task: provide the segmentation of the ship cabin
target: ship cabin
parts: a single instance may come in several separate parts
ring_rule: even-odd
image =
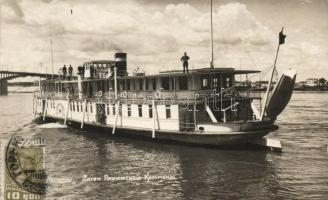
[[[115,61],[91,61],[83,64],[82,68],[79,69],[78,78],[70,80],[46,80],[42,82],[40,91],[43,98],[67,99],[68,96],[71,101],[80,102],[82,112],[82,102],[87,101],[94,104],[97,111],[96,122],[103,124],[106,123],[106,115],[117,112],[121,115],[133,116],[133,115],[151,118],[154,117],[152,111],[156,105],[164,107],[163,118],[170,118],[174,116],[179,120],[179,131],[193,131],[197,128],[196,124],[213,123],[238,123],[256,118],[251,106],[253,98],[242,95],[235,88],[235,75],[257,73],[260,71],[250,70],[237,70],[233,68],[208,68],[189,70],[189,74],[179,70],[161,72],[155,75],[147,75],[143,72],[135,71],[132,75],[128,75],[126,68],[126,54],[116,55]],[[107,112],[97,112],[101,108],[107,108]],[[115,107],[120,107],[118,112]],[[123,115],[124,109],[127,113]],[[130,111],[137,112],[134,114]],[[131,109],[131,106],[136,108]]]

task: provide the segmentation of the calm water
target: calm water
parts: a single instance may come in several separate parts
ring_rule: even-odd
[[[70,128],[58,128],[53,124],[46,125],[47,128],[32,123],[32,94],[13,94],[0,98],[0,137],[4,138],[14,134],[25,135],[41,134],[47,139],[46,156],[46,167],[50,178],[62,180],[51,183],[46,199],[183,199],[328,199],[328,154],[326,145],[328,144],[328,93],[294,93],[290,103],[277,122],[280,128],[275,134],[283,143],[283,153],[279,154],[264,151],[244,150],[224,150],[200,148],[153,143],[121,138],[113,138],[104,133],[98,133],[82,131]],[[83,176],[94,177],[101,177],[106,174],[112,177],[143,176],[148,173],[152,176],[172,176],[171,180],[166,179],[152,180],[89,182],[83,181]]]

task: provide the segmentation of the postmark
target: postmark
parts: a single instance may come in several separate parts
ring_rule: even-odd
[[[44,196],[47,190],[47,175],[44,164],[44,157],[45,153],[44,148],[47,142],[40,136],[25,137],[21,136],[13,136],[9,141],[3,142],[3,140],[1,145],[3,152],[1,155],[2,167],[2,188],[1,192],[3,199],[7,200],[16,199],[44,199]]]

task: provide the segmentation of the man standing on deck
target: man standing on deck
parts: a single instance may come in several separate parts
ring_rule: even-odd
[[[73,68],[70,64],[68,70],[69,75],[69,79],[72,79],[73,72]]]
[[[78,73],[82,75],[83,79],[84,77],[84,67],[83,66],[79,66],[78,69]]]
[[[185,69],[186,70],[188,74],[188,60],[190,59],[188,55],[187,57],[187,53],[185,51],[184,56],[181,57],[181,60],[183,64],[183,73],[185,73]]]
[[[63,75],[63,79],[66,79],[67,69],[65,64],[62,69]]]
[[[61,67],[58,71],[58,78],[61,79],[62,79],[62,69]]]

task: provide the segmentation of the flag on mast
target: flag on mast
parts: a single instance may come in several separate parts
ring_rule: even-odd
[[[284,26],[279,34],[279,45],[286,43],[285,42],[286,35],[283,34],[283,32]]]

